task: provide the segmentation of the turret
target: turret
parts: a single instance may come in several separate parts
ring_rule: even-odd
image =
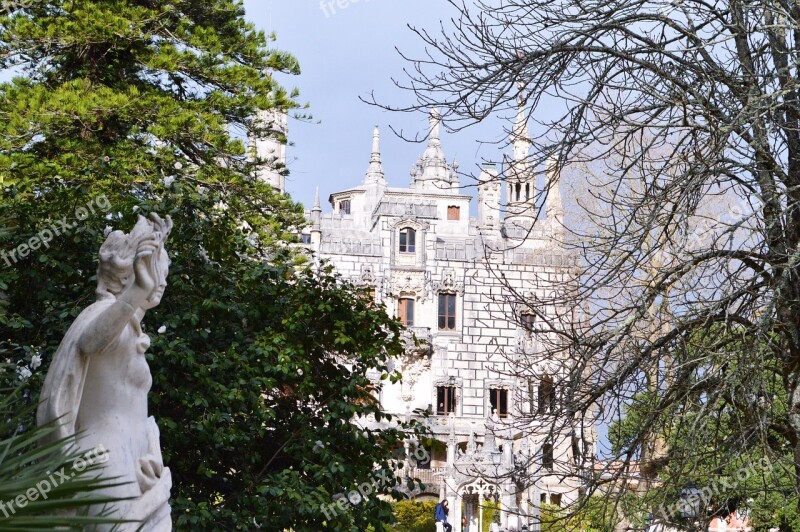
[[[506,161],[505,175],[506,187],[506,200],[507,204],[505,218],[507,222],[514,222],[529,225],[536,219],[535,190],[536,176],[529,161],[531,144],[529,137],[526,112],[523,98],[520,96],[517,118],[511,136],[513,147],[513,158]]]
[[[285,190],[286,142],[286,136],[288,132],[288,113],[282,110],[272,109],[259,111],[255,119],[258,136],[252,135],[250,139],[251,156],[260,161],[261,165],[255,176],[269,184],[282,194]]]
[[[322,231],[321,230],[321,215],[322,211],[320,202],[319,187],[317,187],[315,195],[314,205],[311,211],[311,220],[312,224],[311,231],[311,244],[318,250],[321,242]]]
[[[412,169],[411,174],[412,179],[411,188],[422,190],[427,190],[443,192],[452,190],[458,186],[458,180],[454,169],[448,164],[441,146],[440,136],[441,118],[437,110],[432,110],[429,119],[429,140],[427,148]]]
[[[495,164],[491,163],[485,163],[482,167],[480,175],[478,179],[478,226],[481,231],[497,231],[500,227],[500,213],[501,189],[499,173]]]
[[[547,160],[546,176],[547,178],[545,187],[546,193],[545,212],[546,210],[547,223],[551,231],[558,233],[563,232],[563,221],[564,213],[560,189],[560,169],[558,166],[558,160],[556,156],[553,156]]]

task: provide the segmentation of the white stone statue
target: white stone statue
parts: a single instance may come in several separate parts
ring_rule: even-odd
[[[60,427],[51,437],[52,441],[77,433],[77,448],[84,453],[105,449],[108,458],[103,465],[103,475],[127,484],[107,489],[101,494],[132,499],[113,504],[114,516],[140,523],[123,526],[122,530],[169,531],[171,527],[169,499],[171,486],[171,471],[163,465],[158,429],[153,417],[148,417],[147,395],[152,383],[152,377],[144,354],[151,340],[140,328],[144,312],[158,305],[164,293],[169,261],[164,245],[173,225],[169,216],[164,220],[152,213],[148,220],[140,216],[132,232],[113,231],[100,249],[100,261],[97,273],[97,301],[79,315],[60,344],[45,380],[37,416],[39,426],[57,419]],[[98,515],[104,508],[95,508],[90,513]],[[96,529],[109,530],[110,526]]]

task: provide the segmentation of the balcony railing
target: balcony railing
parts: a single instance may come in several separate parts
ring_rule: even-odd
[[[438,493],[443,483],[443,474],[447,472],[447,467],[441,467],[426,469],[413,467],[406,471],[408,477],[419,480],[421,482],[425,485],[425,492],[430,493]]]

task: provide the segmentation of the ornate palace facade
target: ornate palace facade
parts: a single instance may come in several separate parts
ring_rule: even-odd
[[[404,375],[402,384],[381,383],[375,375],[376,392],[387,413],[410,417],[420,410],[430,411],[429,425],[440,445],[431,447],[429,463],[409,463],[410,476],[421,479],[427,486],[424,496],[450,499],[450,521],[457,532],[466,516],[468,532],[478,532],[484,500],[500,503],[501,526],[514,531],[535,520],[541,502],[563,506],[579,496],[580,484],[559,474],[576,448],[573,434],[548,435],[545,428],[556,413],[559,394],[553,379],[546,376],[535,382],[520,382],[514,371],[514,362],[537,349],[534,316],[508,296],[510,287],[519,294],[548,290],[570,281],[570,258],[561,245],[563,209],[557,181],[543,204],[537,204],[536,179],[524,166],[530,147],[522,133],[514,136],[514,156],[508,160],[502,175],[494,165],[485,165],[479,179],[476,218],[470,218],[471,197],[462,193],[456,164],[448,162],[442,149],[438,116],[432,114],[427,148],[412,169],[409,188],[390,188],[383,170],[378,129],[374,133],[371,156],[365,177],[357,186],[329,194],[330,212],[323,212],[319,199],[307,214],[311,224],[302,238],[317,258],[331,262],[342,276],[371,289],[377,302],[383,302],[423,344],[395,362]],[[519,467],[533,470],[534,483],[519,483]],[[582,441],[578,452],[593,453],[594,437]],[[512,421],[518,418],[532,419],[525,431]],[[523,118],[517,122],[517,133],[526,131]],[[281,190],[283,185],[277,174],[269,176]],[[501,187],[505,185],[505,199],[501,206]]]

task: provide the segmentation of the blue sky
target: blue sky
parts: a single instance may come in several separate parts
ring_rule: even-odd
[[[282,76],[281,81],[286,86],[300,88],[300,101],[310,103],[313,123],[290,120],[288,163],[290,172],[286,187],[294,199],[311,207],[315,188],[319,185],[324,211],[330,210],[326,200],[329,194],[360,183],[368,166],[373,126],[380,126],[384,169],[390,187],[407,187],[410,180],[409,171],[425,146],[401,140],[390,131],[389,125],[411,136],[427,129],[427,117],[424,113],[412,114],[387,112],[361,102],[359,96],[366,97],[374,90],[378,100],[393,105],[411,102],[412,94],[394,87],[392,78],[404,79],[403,68],[409,65],[396,51],[395,47],[416,57],[423,49],[421,41],[406,25],[411,24],[436,32],[441,20],[448,21],[453,10],[445,0],[341,0],[336,1],[304,0],[244,0],[247,18],[266,31],[277,33],[276,46],[298,57],[302,70],[301,76]],[[503,135],[499,122],[449,135],[443,133],[443,147],[448,159],[457,158],[463,172],[472,171],[484,156],[496,158],[497,147],[478,144],[478,140],[496,140]],[[474,189],[469,188],[465,192],[474,196]]]

